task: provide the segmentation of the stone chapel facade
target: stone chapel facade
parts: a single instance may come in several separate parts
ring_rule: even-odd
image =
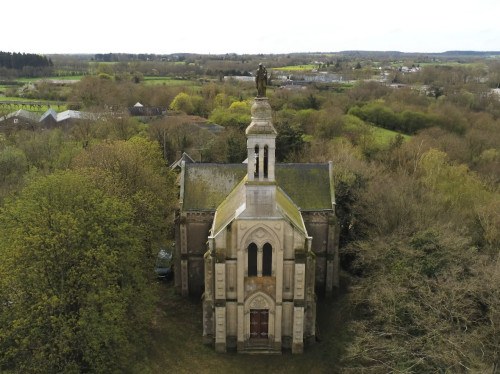
[[[202,293],[203,305],[203,335],[205,343],[214,344],[216,351],[224,352],[228,349],[235,349],[239,352],[279,352],[283,349],[291,349],[292,353],[303,353],[304,345],[315,340],[316,306],[316,290],[331,292],[338,284],[338,231],[336,218],[331,164],[275,164],[275,141],[277,133],[272,124],[272,113],[266,97],[257,97],[252,108],[252,121],[246,130],[248,161],[246,165],[182,164],[180,186],[181,207],[177,219],[176,244],[175,283],[176,290],[184,295]]]

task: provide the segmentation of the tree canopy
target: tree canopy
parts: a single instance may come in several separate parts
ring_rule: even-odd
[[[134,222],[134,213],[131,205],[98,189],[87,177],[66,170],[38,179],[22,191],[18,197],[6,203],[0,215],[0,368],[30,373],[44,373],[53,372],[78,373],[87,372],[104,373],[121,372],[132,364],[140,351],[138,342],[144,341],[154,303],[152,291],[143,269],[142,232]]]

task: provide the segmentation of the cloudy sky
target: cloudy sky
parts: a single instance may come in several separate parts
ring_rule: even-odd
[[[312,1],[282,0],[250,1],[232,0],[146,0],[133,1],[89,0],[83,1],[53,0],[26,0],[21,2],[11,1],[2,2],[0,22],[1,32],[0,51],[40,53],[152,53],[163,54],[184,52],[209,54],[237,53],[336,52],[346,50],[396,50],[406,52],[441,52],[449,50],[472,50],[483,51],[500,50],[500,0],[453,1],[447,0],[382,0],[320,0]]]

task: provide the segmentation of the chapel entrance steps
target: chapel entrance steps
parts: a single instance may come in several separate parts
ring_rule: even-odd
[[[244,345],[244,349],[238,352],[244,354],[257,354],[278,355],[282,354],[281,348],[277,348],[270,343],[267,339],[252,339]]]

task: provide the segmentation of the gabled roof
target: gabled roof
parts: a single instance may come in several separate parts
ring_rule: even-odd
[[[223,201],[247,174],[247,164],[206,164],[198,163],[196,164],[186,164],[184,170],[183,194],[181,197],[183,210],[216,210]],[[302,210],[333,210],[334,198],[333,182],[330,170],[331,166],[327,163],[309,163],[307,164],[275,164],[275,175],[277,184],[292,201],[298,207]]]
[[[216,212],[213,223],[212,230],[212,235],[217,235],[221,229],[225,227],[233,220],[238,217],[241,213],[245,211],[246,207],[246,183],[247,178],[245,176],[241,181],[227,197],[223,201],[219,206]]]
[[[215,215],[212,227],[212,235],[215,236],[231,222],[236,219],[246,211],[246,186],[247,177],[245,176],[240,182],[222,202],[218,207]],[[298,230],[305,235],[308,235],[299,209],[281,188],[276,188],[276,213],[280,216],[288,221]]]
[[[40,119],[40,122],[42,122],[47,118],[50,116],[55,120],[57,120],[57,112],[52,108],[50,108],[44,113]]]
[[[13,118],[23,118],[30,121],[34,122],[38,122],[40,119],[40,115],[37,114],[23,109],[20,109],[16,111],[8,114],[8,115],[4,117],[2,117],[6,119]]]
[[[181,163],[184,161],[186,164],[196,162],[185,152],[183,152],[182,156],[176,161],[172,164],[170,166],[171,169],[174,169],[178,167],[181,167]]]

